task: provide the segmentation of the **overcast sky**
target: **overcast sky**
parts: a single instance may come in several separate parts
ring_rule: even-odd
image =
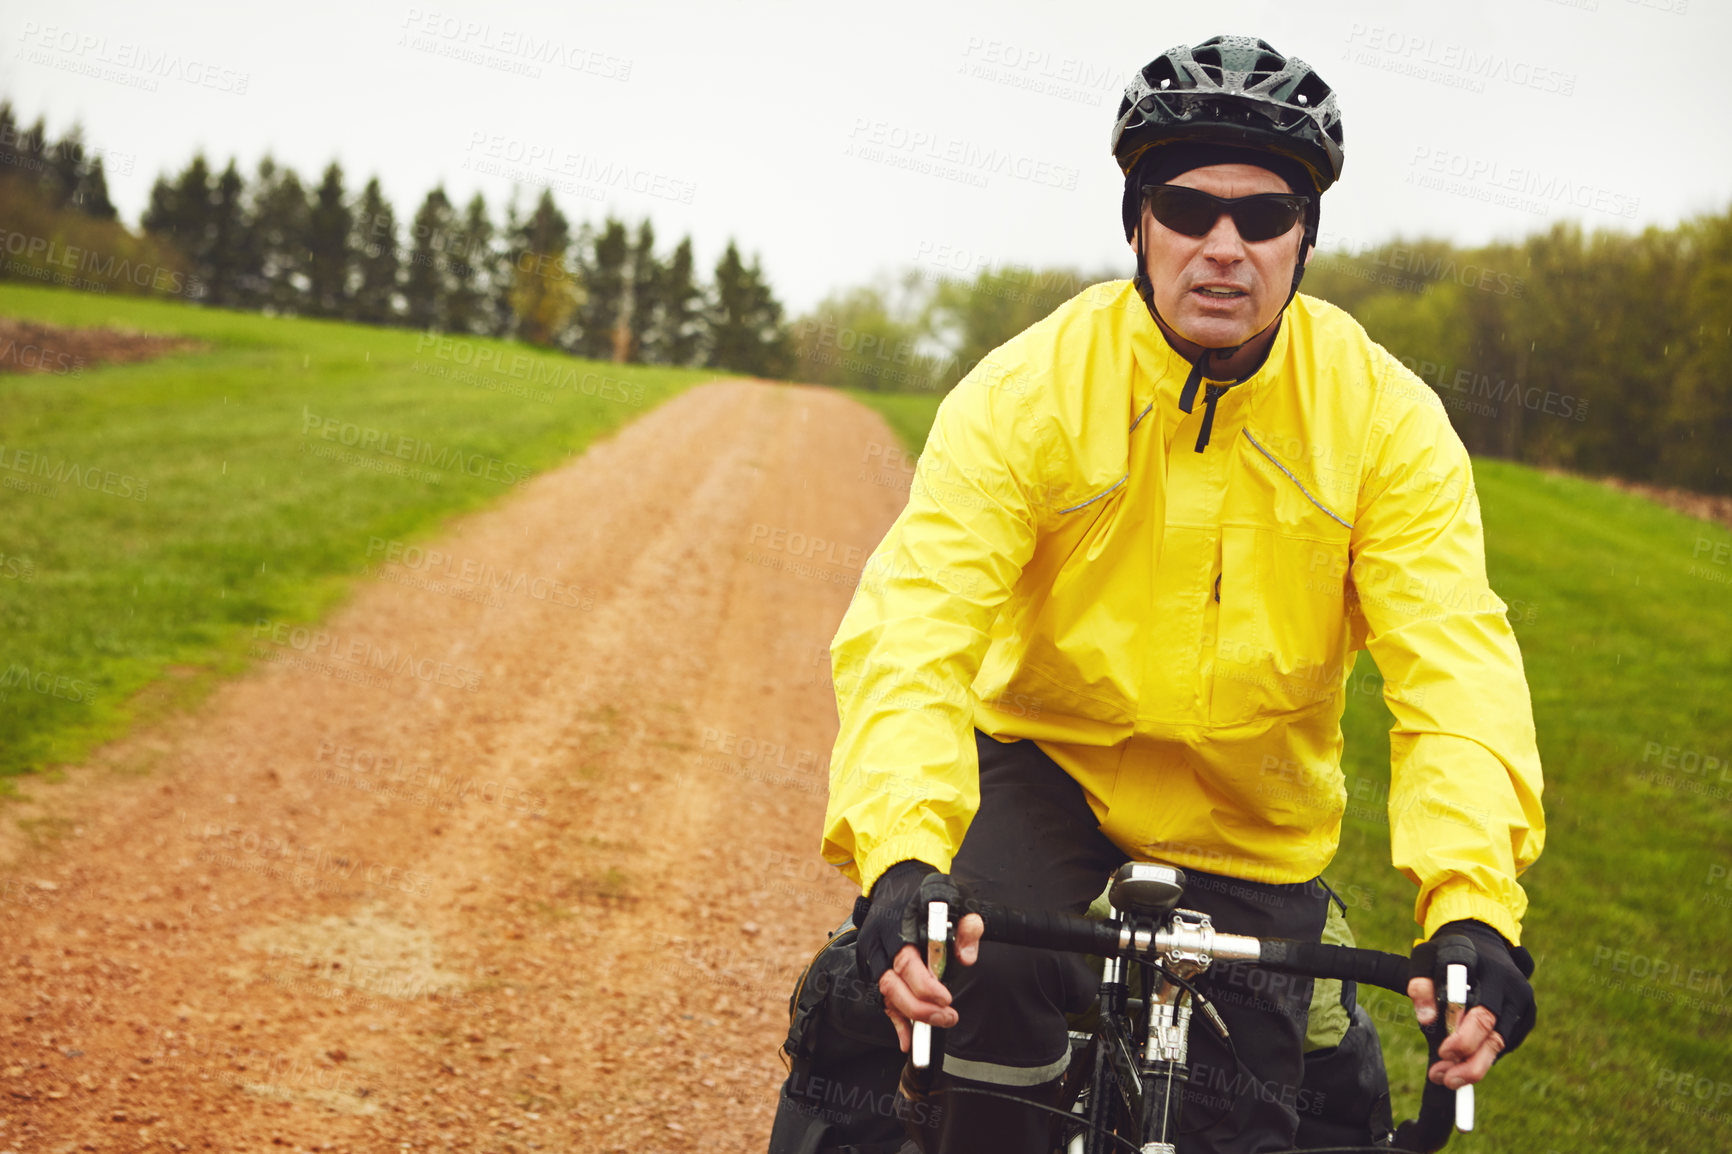
[[[107,150],[111,191],[126,221],[136,223],[154,177],[202,148],[218,166],[234,154],[249,173],[267,150],[311,182],[334,156],[355,187],[377,173],[403,221],[437,182],[459,201],[480,189],[498,211],[517,184],[526,203],[546,184],[572,218],[651,217],[665,246],[689,231],[707,265],[731,236],[760,257],[779,296],[798,314],[832,290],[910,265],[937,273],[1000,265],[1127,266],[1117,208],[1121,180],[1109,152],[1111,122],[1126,76],[1168,47],[1222,33],[1255,34],[1310,62],[1340,95],[1348,147],[1344,178],[1323,202],[1324,249],[1362,249],[1400,234],[1441,236],[1467,243],[1522,236],[1562,219],[1627,230],[1726,209],[1732,201],[1732,137],[1722,60],[1732,32],[1727,0],[1478,0],[1149,3],[941,2],[830,5],[780,0],[607,4],[497,0],[418,4],[315,0],[265,8],[227,3],[22,0],[0,12],[1,90],[27,123],[43,113],[54,136],[78,118],[90,143]]]

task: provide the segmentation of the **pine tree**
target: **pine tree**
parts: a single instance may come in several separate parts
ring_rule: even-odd
[[[403,285],[407,324],[418,329],[443,329],[447,326],[448,280],[451,258],[450,250],[454,237],[452,205],[440,185],[428,193],[412,224],[411,250]]]
[[[669,261],[662,279],[659,330],[655,345],[661,363],[684,367],[695,365],[705,356],[708,339],[707,302],[702,288],[694,281],[695,263],[690,236],[682,239]]]
[[[249,215],[253,225],[250,241],[257,258],[258,282],[249,294],[258,306],[270,312],[294,315],[309,310],[308,242],[309,210],[306,192],[293,168],[278,168],[269,155],[261,160],[252,193]]]
[[[573,313],[578,307],[578,287],[568,263],[571,240],[570,222],[557,207],[549,191],[545,189],[529,219],[513,232],[512,284],[509,298],[520,338],[541,346],[560,343]]]
[[[209,285],[211,274],[212,242],[212,180],[208,165],[202,153],[197,153],[172,185],[165,177],[159,177],[153,186],[150,203],[140,222],[147,233],[170,244],[185,260],[190,274],[189,293],[193,284]]]
[[[495,245],[496,259],[492,267],[496,275],[490,278],[486,325],[482,332],[502,338],[513,336],[517,331],[517,317],[512,304],[521,276],[517,267],[521,244],[520,235],[523,227],[514,189],[513,195],[507,202],[504,225]]]
[[[119,213],[111,200],[107,184],[103,158],[96,154],[90,161],[80,180],[78,191],[74,194],[74,202],[86,215],[98,220],[116,221]]]
[[[75,123],[58,142],[46,147],[41,186],[51,206],[57,210],[73,204],[79,191],[86,160],[82,127]]]
[[[10,100],[0,100],[0,174],[12,174],[19,168],[21,132]]]
[[[400,264],[393,209],[383,194],[378,179],[374,176],[365,186],[354,220],[354,232],[351,243],[356,255],[355,295],[351,315],[364,324],[392,324],[400,318],[398,302]]]
[[[662,285],[666,272],[654,251],[654,229],[647,217],[640,225],[630,253],[629,292],[624,355],[618,359],[636,362],[658,359],[663,310]]]
[[[343,174],[340,165],[333,161],[326,170],[311,205],[305,237],[307,246],[308,312],[314,316],[331,317],[347,315],[352,297],[352,280],[355,258],[351,242],[353,218],[343,190]]]
[[[238,171],[236,162],[233,158],[216,180],[209,199],[208,247],[205,270],[207,299],[216,305],[233,306],[242,304],[250,278],[256,275],[257,259],[252,249],[254,227],[244,202],[245,183]]]
[[[731,239],[715,273],[715,302],[711,327],[714,342],[709,361],[711,366],[761,376],[785,375],[790,366],[791,348],[779,305],[764,279],[756,256],[750,265],[743,264]]]
[[[489,332],[492,321],[487,306],[493,281],[503,275],[494,246],[494,231],[483,196],[478,191],[466,206],[461,232],[453,241],[448,262],[450,283],[446,320],[449,331],[461,333]]]
[[[580,356],[598,360],[614,359],[621,343],[617,330],[624,318],[626,291],[626,267],[630,244],[624,224],[610,215],[605,221],[601,232],[589,247],[588,259],[581,266],[584,300],[578,316],[579,337],[576,350]]]

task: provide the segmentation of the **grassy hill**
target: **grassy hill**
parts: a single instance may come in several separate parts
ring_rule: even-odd
[[[1450,1151],[1571,1154],[1593,1151],[1692,1154],[1732,1149],[1732,879],[1732,532],[1605,486],[1498,461],[1476,461],[1492,584],[1510,607],[1532,691],[1546,784],[1548,848],[1523,880],[1531,901],[1523,938],[1538,960],[1539,1026],[1523,1049],[1499,1067],[1478,1094],[1479,1131],[1451,1141]],[[1361,944],[1404,952],[1413,938],[1413,886],[1391,868],[1385,806],[1391,721],[1374,664],[1363,654],[1350,682],[1344,766],[1352,799],[1338,857],[1326,876],[1346,897]],[[1424,1049],[1403,1000],[1373,992],[1367,999],[1380,1023],[1399,1114],[1417,1108]],[[918,452],[939,399],[860,393]]]
[[[385,543],[430,536],[448,516],[490,502],[709,373],[586,362],[490,339],[435,339],[412,332],[202,309],[180,304],[0,284],[0,316],[74,327],[99,326],[188,337],[203,349],[74,373],[0,376],[0,777],[68,761],[136,719],[192,701],[239,665],[256,621],[308,622],[338,600]]]

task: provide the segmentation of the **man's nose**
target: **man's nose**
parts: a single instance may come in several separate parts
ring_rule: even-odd
[[[1204,238],[1202,254],[1211,259],[1221,261],[1231,261],[1242,259],[1245,247],[1230,213],[1222,212]]]

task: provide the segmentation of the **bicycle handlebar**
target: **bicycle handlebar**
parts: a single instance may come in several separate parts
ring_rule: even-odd
[[[1140,926],[1135,919],[1103,921],[1054,911],[1022,910],[982,902],[968,904],[985,922],[984,940],[1108,957],[1136,958],[1157,953],[1179,941],[1187,931],[1194,935],[1183,943],[1202,952],[1211,960],[1249,960],[1267,969],[1314,978],[1360,982],[1405,995],[1410,975],[1410,959],[1394,953],[1284,939],[1262,939],[1203,931],[1174,922],[1174,928],[1156,928],[1152,921]],[[1451,1137],[1456,1109],[1455,1093],[1427,1080],[1418,1116],[1396,1128],[1394,1149],[1426,1153],[1441,1150]]]
[[[1265,968],[1308,977],[1354,981],[1405,994],[1409,977],[1409,960],[1404,956],[1386,952],[1284,939],[1262,939],[1212,933],[1213,954],[1217,959],[1254,961]],[[977,901],[971,908],[983,916],[986,940],[1102,956],[1134,956],[1164,945],[1164,932],[1136,928],[1131,921],[1103,921],[1052,911],[1022,910]]]

